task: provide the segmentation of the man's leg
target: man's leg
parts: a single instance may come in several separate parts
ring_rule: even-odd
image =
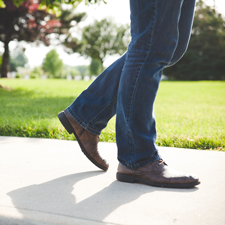
[[[82,92],[80,96],[68,107],[68,111],[79,124],[84,128],[90,132],[96,135],[100,135],[101,131],[106,127],[109,120],[115,115],[116,111],[117,92],[118,90],[119,82],[126,55],[124,55],[116,61],[110,66],[100,75],[96,79],[87,89]]]
[[[69,116],[85,129],[91,133],[89,134],[99,135],[102,129],[106,126],[109,119],[115,114],[116,110],[117,92],[121,74],[125,59],[127,54],[125,54],[107,69],[90,85],[88,89],[83,92],[68,108]],[[179,27],[179,31],[182,37],[181,41],[179,40],[179,50],[173,57],[178,59],[181,51],[186,49],[187,44],[190,34],[188,29],[187,33],[188,24],[191,24],[192,19],[190,16],[185,18],[182,22]],[[186,6],[185,11],[189,10]]]
[[[121,75],[124,65],[127,53],[125,53],[122,57],[117,60],[110,66],[100,75],[97,78],[90,86],[79,95],[76,99],[68,108],[69,112],[78,123],[87,130],[96,135],[100,135],[102,129],[106,127],[108,122],[116,113],[117,95],[119,83]],[[179,60],[184,53],[187,47],[189,41],[190,35],[190,29],[192,24],[193,12],[192,8],[195,3],[195,0],[185,0],[181,11],[181,15],[179,23],[179,37],[178,44],[175,51],[171,61],[168,65],[169,66]]]
[[[191,34],[191,30],[193,22],[194,16],[194,10],[189,10],[192,9],[193,9],[195,5],[195,0],[185,0],[182,6],[180,19],[179,22],[179,39],[178,44],[175,51],[172,59],[168,66],[171,66],[178,62],[182,57],[186,51],[188,46]]]
[[[185,0],[167,1],[169,0],[130,0],[131,14],[131,34],[132,40],[129,46],[120,80],[117,99],[117,110],[116,133],[119,165],[117,177],[118,180],[128,182],[144,182],[150,185],[170,187],[191,187],[199,183],[197,177],[182,174],[171,169],[161,160],[155,143],[156,137],[156,127],[153,109],[154,103],[161,77],[162,71],[166,66],[170,65],[178,46],[179,40],[179,25],[181,16],[182,8],[185,4]],[[186,0],[192,2],[187,10],[191,11],[193,17],[194,5],[194,0]],[[186,19],[192,21],[192,17]],[[191,26],[188,27],[190,33]]]
[[[58,114],[59,119],[65,128],[70,134],[73,133],[77,140],[83,152],[91,162],[95,164],[98,167],[106,171],[109,166],[107,162],[101,158],[98,152],[98,143],[99,139],[98,135],[100,135],[102,129],[106,127],[107,124],[111,117],[115,115],[116,109],[116,105],[118,85],[120,78],[121,73],[124,62],[125,55],[124,55],[103,72],[86,90],[82,92],[80,96],[65,110]]]
[[[120,80],[117,99],[117,113],[116,134],[118,149],[118,158],[121,164],[131,169],[136,169],[143,166],[160,159],[155,143],[156,137],[156,129],[153,108],[154,103],[160,81],[163,68],[169,65],[172,60],[178,44],[179,38],[179,23],[184,0],[169,1],[167,0],[130,0],[131,16],[131,34],[132,40],[129,46]],[[188,10],[194,10],[193,7]]]

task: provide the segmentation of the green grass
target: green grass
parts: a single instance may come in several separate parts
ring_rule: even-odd
[[[157,122],[158,135],[157,144],[160,146],[165,146],[200,149],[213,149],[225,151],[225,82],[200,81],[202,82],[161,82],[155,105],[155,111]],[[0,136],[17,136],[32,137],[51,138],[71,140],[75,138],[71,134],[69,136],[57,119],[57,113],[64,109],[73,102],[76,97],[90,84],[90,82],[80,81],[54,80],[27,80],[17,79],[13,80],[7,79],[0,79],[0,85],[11,87],[11,90],[0,88]],[[111,142],[115,142],[115,116],[109,123],[106,129],[101,132],[100,141]]]

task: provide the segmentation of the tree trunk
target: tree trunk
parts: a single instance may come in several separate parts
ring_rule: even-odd
[[[2,60],[1,73],[1,78],[6,78],[7,76],[8,71],[9,73],[9,42],[5,42],[4,45],[4,49],[5,49]]]

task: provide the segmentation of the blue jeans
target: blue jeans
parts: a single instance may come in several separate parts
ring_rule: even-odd
[[[110,66],[84,91],[80,95],[67,109],[73,117],[80,125],[93,134],[100,135],[101,131],[106,127],[109,120],[116,114],[116,139],[118,150],[118,159],[121,164],[131,169],[137,169],[160,159],[155,141],[156,141],[156,125],[153,107],[163,69],[176,63],[182,57],[186,50],[189,42],[194,12],[195,0],[130,0],[131,20],[131,36],[132,38],[127,51],[124,55]]]

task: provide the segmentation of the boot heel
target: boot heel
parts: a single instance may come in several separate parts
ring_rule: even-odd
[[[60,112],[58,115],[58,117],[60,121],[69,134],[73,133],[74,132],[73,129],[65,115],[64,112]]]
[[[135,182],[135,178],[132,177],[127,175],[123,174],[117,172],[116,177],[118,181],[130,183],[134,183]]]

